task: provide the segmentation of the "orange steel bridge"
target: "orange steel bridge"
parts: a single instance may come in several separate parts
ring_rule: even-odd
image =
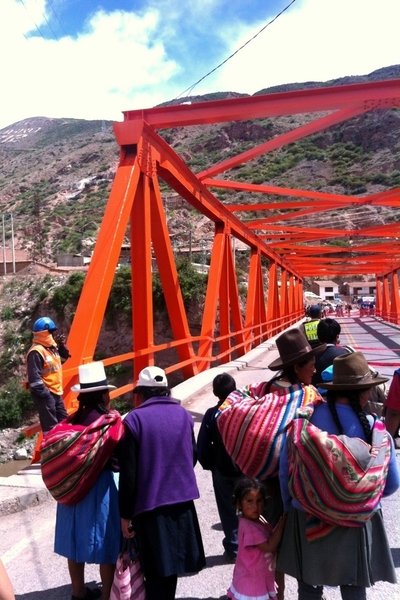
[[[113,125],[120,150],[120,160],[92,259],[68,339],[72,357],[63,369],[66,407],[73,408],[75,401],[69,389],[77,380],[77,365],[93,360],[125,233],[130,229],[132,284],[132,349],[129,353],[106,358],[104,364],[131,363],[135,379],[140,370],[150,364],[156,364],[159,352],[174,348],[176,359],[165,371],[181,370],[185,380],[214,365],[231,361],[295,323],[303,316],[303,277],[330,278],[339,274],[344,276],[375,274],[377,283],[377,316],[400,325],[400,308],[398,274],[400,266],[400,220],[360,229],[330,228],[331,214],[352,207],[384,207],[394,209],[400,207],[400,188],[361,197],[234,181],[235,168],[262,155],[369,111],[400,108],[400,79],[372,83],[330,87],[124,112],[124,120]],[[160,187],[160,180],[196,210],[215,224],[206,295],[200,335],[191,334],[180,288]],[[305,123],[195,174],[159,134],[159,130],[298,114],[306,114]],[[174,341],[155,346],[152,291],[152,255],[156,258]],[[240,304],[232,238],[248,247],[250,259],[245,310]],[[225,204],[213,194],[214,189],[245,191],[252,194],[254,201],[248,204]],[[325,213],[325,227],[313,227],[313,214]],[[133,381],[111,393],[115,397],[133,390]],[[330,241],[337,238],[352,241],[345,248],[334,245]]]

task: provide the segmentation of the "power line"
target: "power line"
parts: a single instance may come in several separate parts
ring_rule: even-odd
[[[63,25],[58,16],[51,1],[52,0],[47,0],[48,3],[50,7],[64,34],[68,37],[68,34],[63,26]]]
[[[36,29],[44,41],[47,41],[41,30],[33,18],[31,13],[25,3],[24,0],[20,0],[21,4],[22,4],[29,14]],[[52,34],[56,41],[60,41],[59,38],[54,30],[51,25],[44,12],[41,12],[42,16]],[[59,18],[50,0],[48,2],[54,15],[58,22],[65,36],[69,36],[68,35]],[[25,34],[23,34],[26,40],[29,41]],[[35,0],[36,4],[38,4],[38,0]]]
[[[36,29],[41,37],[46,41],[39,27],[34,20],[25,3],[24,0],[20,0],[21,4],[22,4],[29,14]],[[25,35],[24,34],[25,39],[27,39]]]
[[[56,41],[60,41],[59,40],[56,34],[52,28],[44,12],[42,12],[42,15],[46,23],[56,40]],[[36,4],[38,4],[38,0],[34,0],[36,1]]]
[[[240,51],[257,37],[270,25],[276,21],[282,14],[290,8],[290,6],[297,0],[293,0],[281,11],[270,21],[257,32],[253,37],[248,40],[240,47],[223,61],[205,75],[202,77],[191,86],[179,94],[174,100],[178,99],[184,94],[188,95],[198,84],[218,69],[225,64],[232,58]]]

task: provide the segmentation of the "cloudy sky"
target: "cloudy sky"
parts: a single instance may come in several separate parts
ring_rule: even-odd
[[[292,0],[0,0],[0,17],[1,95],[0,128],[33,116],[122,120],[122,111],[153,106],[179,96],[190,87],[254,36],[289,4]],[[191,94],[221,91],[234,91],[252,94],[260,89],[283,83],[314,80],[323,81],[347,75],[363,75],[382,67],[400,63],[400,0],[295,0],[288,9],[224,65],[197,85]]]

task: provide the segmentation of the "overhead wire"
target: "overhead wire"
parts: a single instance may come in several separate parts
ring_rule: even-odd
[[[25,0],[20,0],[21,3],[27,11],[30,16],[35,27],[41,37],[46,41],[46,39],[41,31],[39,27],[33,18],[32,15],[26,5],[24,1]],[[25,39],[29,40],[28,39],[24,34]]]
[[[56,40],[56,41],[60,41],[59,40],[56,34],[52,28],[44,12],[42,10],[42,15],[48,27],[52,33]],[[38,4],[38,0],[35,0],[36,4]]]
[[[279,17],[293,5],[296,0],[293,0],[283,9],[270,21],[265,25],[254,35],[235,51],[223,61],[211,70],[192,85],[188,88],[179,94],[174,100],[178,99],[185,94],[188,95],[198,84],[225,64],[256,38],[269,26],[275,22]]]
[[[21,3],[28,12],[37,31],[43,40],[47,41],[47,38],[43,34],[41,30],[35,21],[32,15],[24,1],[25,0],[20,0]],[[65,36],[69,36],[68,35],[59,18],[55,10],[51,0],[47,0],[50,7],[55,17]],[[51,32],[56,41],[60,41],[58,36],[54,30],[50,22],[46,16],[46,15],[42,10],[42,16],[47,26]],[[23,34],[26,40],[28,40],[27,35]],[[38,0],[35,0],[36,4],[39,5]]]
[[[57,12],[55,10],[52,2],[50,1],[52,0],[47,0],[48,3],[52,11],[62,30],[66,37],[67,36],[68,38],[68,34],[65,29],[61,21],[58,16]]]

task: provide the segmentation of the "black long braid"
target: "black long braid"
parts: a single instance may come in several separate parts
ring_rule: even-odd
[[[105,407],[103,399],[103,395],[106,390],[99,390],[97,391],[83,393],[79,394],[77,398],[79,403],[78,409],[74,415],[74,423],[79,422],[80,415],[85,407],[90,407],[94,408],[101,414],[106,414],[110,411]]]
[[[342,394],[349,402],[352,409],[357,416],[362,427],[368,444],[372,444],[372,431],[366,414],[360,404],[360,390],[345,390]],[[332,390],[327,392],[327,403],[333,419],[339,431],[340,436],[344,434],[343,428],[338,415],[336,407],[336,400],[338,392]]]
[[[271,388],[274,383],[284,377],[286,377],[292,385],[294,385],[299,382],[295,369],[295,365],[292,365],[278,372],[279,373],[269,380],[266,384],[265,390],[265,394],[269,393]],[[307,360],[304,360],[297,363],[296,364],[301,367],[305,365],[311,359],[307,358]]]

